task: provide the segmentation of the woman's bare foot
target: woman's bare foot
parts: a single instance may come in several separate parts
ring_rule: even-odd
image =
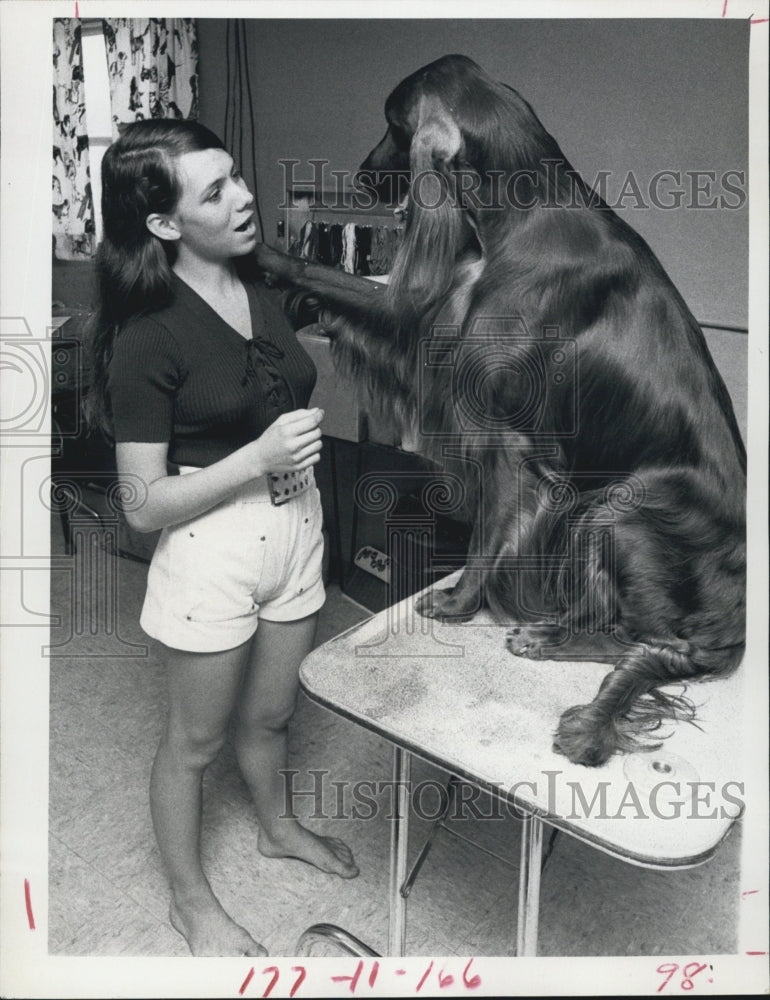
[[[246,930],[230,918],[213,895],[204,897],[188,898],[174,897],[171,902],[169,916],[171,924],[186,940],[192,955],[213,957],[242,956],[265,957],[268,953]]]
[[[295,819],[283,819],[278,821],[278,830],[270,835],[260,828],[258,839],[258,848],[264,856],[272,858],[292,858],[307,862],[325,872],[338,875],[347,879],[356,877],[359,873],[351,851],[345,843],[337,838],[322,836],[313,833],[302,826]]]

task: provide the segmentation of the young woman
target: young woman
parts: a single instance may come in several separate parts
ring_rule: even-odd
[[[256,808],[259,851],[270,857],[295,857],[348,879],[358,874],[350,849],[338,839],[316,836],[287,815],[281,771],[287,764],[287,728],[298,692],[298,665],[313,645],[318,611],[323,602],[321,510],[312,467],[320,458],[322,411],[306,409],[316,372],[266,288],[245,279],[244,263],[256,244],[253,198],[220,141],[207,129],[192,121],[156,120],[131,124],[105,154],[102,171],[104,239],[99,251],[101,302],[93,348],[90,417],[115,437],[119,476],[139,487],[143,500],[125,515],[138,531],[163,530],[149,570],[141,626],[164,645],[168,680],[168,717],[152,771],[150,798],[154,829],[171,885],[170,919],[195,955],[265,955],[264,949],[223,911],[203,872],[200,854],[202,773],[224,744],[230,718],[235,714],[235,750]]]

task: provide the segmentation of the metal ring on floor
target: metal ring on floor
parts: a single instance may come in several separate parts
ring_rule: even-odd
[[[306,953],[302,950],[317,940],[329,940],[348,953],[358,957],[381,957],[378,953],[353,935],[338,926],[326,923],[320,923],[311,926],[304,931],[297,942],[296,955],[300,956]]]

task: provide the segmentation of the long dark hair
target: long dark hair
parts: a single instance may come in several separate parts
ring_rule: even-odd
[[[115,338],[128,318],[161,308],[169,302],[175,244],[159,240],[145,226],[148,214],[173,212],[181,193],[175,162],[184,153],[224,147],[222,141],[206,127],[189,120],[157,119],[131,123],[107,150],[102,162],[102,214],[104,234],[96,255],[99,297],[88,346],[90,374],[90,387],[85,403],[86,416],[90,425],[111,435],[111,419],[107,388],[108,370]]]

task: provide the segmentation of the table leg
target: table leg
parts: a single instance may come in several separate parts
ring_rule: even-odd
[[[390,856],[389,925],[388,956],[401,957],[405,954],[406,932],[406,900],[401,891],[406,878],[407,866],[407,852],[410,806],[410,789],[411,753],[395,745],[393,771],[395,787],[393,802],[394,816],[391,827]]]
[[[451,775],[446,787],[446,804],[438,818],[433,822],[425,842],[410,870],[401,890],[404,898],[408,897],[421,868],[432,846],[434,839],[440,828],[448,829],[444,822],[454,801],[454,791],[460,780],[457,776]]]
[[[523,821],[520,860],[516,956],[535,956],[537,952],[538,927],[543,825],[538,816],[530,814]]]

